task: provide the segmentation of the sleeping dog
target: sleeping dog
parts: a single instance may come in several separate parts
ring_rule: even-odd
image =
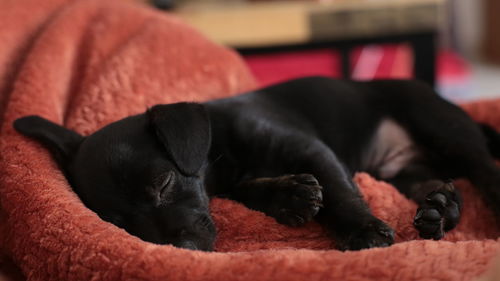
[[[146,241],[191,249],[212,250],[216,230],[209,213],[209,196],[224,196],[238,201],[255,210],[261,211],[283,224],[296,227],[315,219],[331,233],[339,249],[348,250],[388,246],[394,242],[394,231],[372,214],[352,179],[354,172],[363,171],[392,184],[419,206],[413,222],[422,238],[441,239],[445,232],[455,227],[460,218],[461,198],[449,179],[466,177],[478,188],[496,212],[500,215],[500,172],[492,156],[499,156],[500,139],[496,131],[486,126],[479,126],[460,109],[440,98],[429,86],[415,81],[387,81],[357,82],[311,77],[290,81],[238,96],[201,103],[180,103],[154,106],[144,113],[117,121],[85,137],[38,116],[28,116],[15,121],[14,126],[19,132],[44,144],[52,153],[73,188],[85,205],[105,220]]]

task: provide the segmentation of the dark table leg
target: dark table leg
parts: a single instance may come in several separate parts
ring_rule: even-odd
[[[350,54],[351,48],[349,47],[341,47],[340,49],[341,61],[341,65],[342,77],[345,79],[350,79],[351,77],[351,67]]]
[[[414,68],[415,78],[422,80],[428,83],[434,87],[436,80],[436,55],[437,51],[436,46],[436,32],[431,32],[425,33],[410,36],[410,43],[412,47],[414,55]]]

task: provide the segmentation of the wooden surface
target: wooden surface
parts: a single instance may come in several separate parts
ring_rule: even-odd
[[[214,2],[192,1],[179,6],[175,12],[186,21],[212,39],[220,43],[234,47],[260,47],[306,43],[314,41],[370,37],[434,30],[441,24],[444,5],[446,0],[336,0],[326,2],[300,1],[242,2],[220,1]]]
[[[235,47],[244,47],[266,45],[275,45],[299,42],[303,42],[309,39],[310,36],[308,28],[308,16],[305,10],[306,5],[298,3],[283,3],[274,2],[270,3],[257,3],[237,5],[199,5],[195,4],[183,7],[176,11],[184,20],[215,41],[227,45]]]
[[[485,22],[485,31],[483,47],[485,59],[489,62],[500,64],[500,14],[499,16],[500,8],[500,0],[487,0],[486,3],[485,15],[486,13]]]

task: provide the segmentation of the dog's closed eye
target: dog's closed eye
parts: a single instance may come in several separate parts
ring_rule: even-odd
[[[171,192],[175,183],[175,173],[171,171],[165,176],[163,180],[159,186],[159,189],[160,197],[165,197],[170,192]]]
[[[152,196],[156,206],[158,206],[162,204],[169,203],[173,200],[172,195],[174,189],[175,181],[175,174],[172,170],[160,176],[154,180],[153,185],[147,188],[149,192]]]
[[[201,228],[208,229],[206,228],[212,227],[212,222],[209,218],[209,217],[205,215],[201,215],[196,222],[197,225]]]

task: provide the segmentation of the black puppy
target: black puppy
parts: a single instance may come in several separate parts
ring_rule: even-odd
[[[211,101],[203,104],[187,103],[154,106],[145,113],[117,121],[86,137],[37,116],[24,117],[15,121],[14,126],[22,134],[37,139],[50,149],[75,191],[86,205],[104,219],[147,241],[192,249],[211,250],[215,236],[215,229],[208,210],[208,196],[223,195],[241,202],[253,209],[262,211],[285,225],[299,226],[315,218],[331,232],[341,249],[358,249],[392,245],[394,231],[371,213],[351,178],[356,171],[365,171],[378,178],[392,183],[404,194],[418,203],[419,207],[414,222],[422,238],[439,239],[459,222],[461,202],[458,193],[447,179],[466,176],[482,192],[500,215],[500,173],[488,148],[487,138],[498,148],[499,138],[497,133],[489,127],[483,127],[489,138],[484,137],[482,129],[457,107],[443,100],[429,87],[419,82],[403,81],[352,82],[313,77],[291,81],[235,97]]]

